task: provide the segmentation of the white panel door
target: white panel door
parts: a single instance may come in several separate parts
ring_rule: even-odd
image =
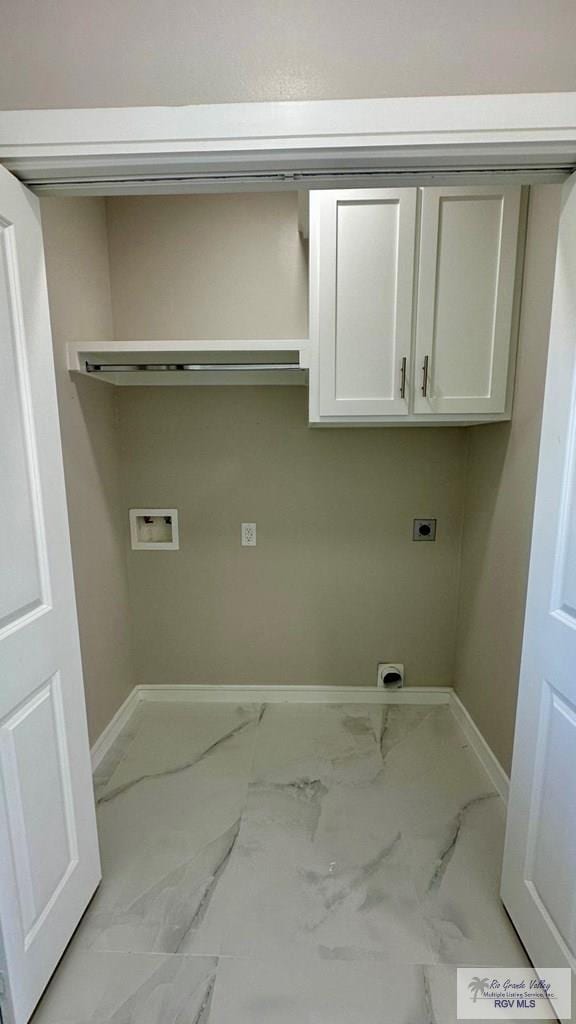
[[[415,413],[504,413],[506,405],[519,223],[520,188],[472,187],[422,189],[422,201],[416,341]]]
[[[576,175],[565,187],[557,255],[548,364],[526,614],[502,888],[502,898],[528,951],[536,966],[569,966],[576,970]]]
[[[409,412],[409,394],[417,189],[363,190],[313,192],[310,197],[311,289],[311,333],[313,345],[317,347],[320,416],[348,416],[403,415]]]
[[[100,871],[61,453],[39,208],[37,199],[0,166],[0,782],[0,963],[6,990],[1,1002],[4,1024],[21,1024],[28,1020],[100,879]]]

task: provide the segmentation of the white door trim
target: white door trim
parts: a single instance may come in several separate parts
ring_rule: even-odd
[[[94,194],[102,180],[141,178],[141,191],[151,191],[150,178],[230,173],[260,175],[260,184],[280,172],[294,175],[289,181],[276,181],[275,187],[295,187],[301,172],[320,174],[334,186],[334,172],[387,170],[441,172],[514,168],[572,169],[576,164],[576,93],[432,97],[227,104],[172,107],[1,111],[0,116],[0,161],[28,184],[85,180]],[[178,181],[170,190],[183,191]]]

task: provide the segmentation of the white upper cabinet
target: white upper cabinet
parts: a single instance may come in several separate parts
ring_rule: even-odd
[[[473,187],[384,189],[316,192],[310,194],[310,422],[343,423],[477,423],[510,417],[514,353],[513,320],[521,199],[521,188]]]
[[[424,188],[422,194],[416,333],[416,370],[414,408],[415,413],[504,413],[506,407],[521,189],[486,187]]]
[[[316,363],[311,373],[311,388],[318,388],[313,400],[319,415],[315,418],[407,415],[409,411],[408,379],[411,353],[414,259],[417,193],[414,188],[316,192],[310,195],[311,332]]]

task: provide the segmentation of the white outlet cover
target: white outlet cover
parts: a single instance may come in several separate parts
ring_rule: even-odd
[[[242,546],[256,546],[257,542],[257,532],[256,523],[241,523],[241,542]]]

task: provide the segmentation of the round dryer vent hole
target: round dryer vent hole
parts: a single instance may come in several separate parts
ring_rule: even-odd
[[[404,685],[404,665],[401,663],[378,663],[377,670],[377,687],[384,689],[401,689]]]

